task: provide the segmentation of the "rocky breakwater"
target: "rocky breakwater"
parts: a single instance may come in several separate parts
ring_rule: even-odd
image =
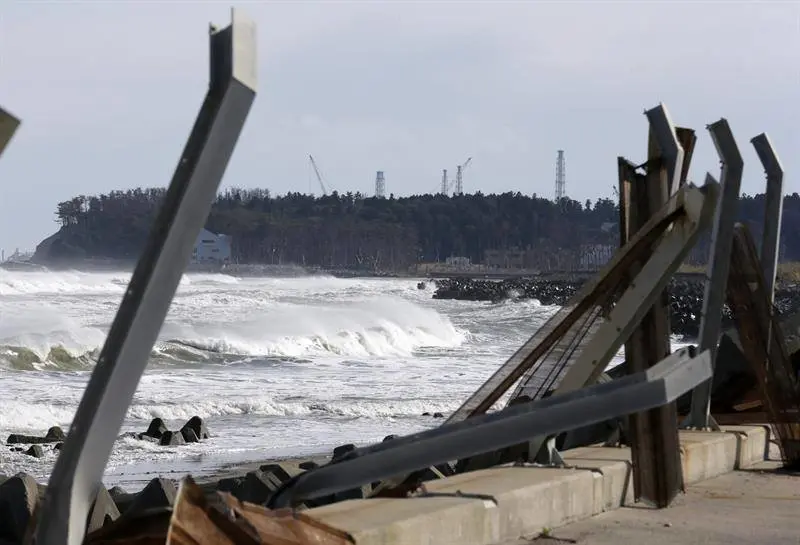
[[[88,537],[85,543],[107,543],[137,535],[142,525],[155,514],[166,513],[174,506],[178,493],[179,482],[161,477],[152,479],[140,492],[130,493],[119,487],[108,488],[100,487],[92,503],[88,519]],[[280,487],[298,474],[315,469],[328,463],[333,464],[359,456],[354,444],[345,444],[334,448],[330,456],[319,456],[312,459],[296,459],[279,462],[255,464],[231,469],[224,478],[198,484],[198,488],[210,503],[218,499],[218,492],[229,494],[240,501],[263,506]],[[39,484],[29,475],[21,473],[11,477],[0,476],[0,545],[23,544],[35,523],[34,512],[46,493],[46,486]],[[301,509],[326,505],[335,502],[368,497],[378,482],[307,501],[296,508]],[[446,463],[434,471],[428,468],[415,474],[422,481],[438,479],[437,473],[452,475],[454,471]],[[160,432],[162,438],[169,432],[157,418],[142,437],[147,440],[153,440],[151,434]],[[200,438],[208,433],[200,418],[190,420],[192,433]],[[397,436],[389,435],[383,441],[392,441]],[[194,424],[200,424],[199,433]]]
[[[172,507],[177,493],[177,483],[166,479],[155,478],[143,490],[131,495],[119,487],[101,488],[94,499],[88,520],[88,532],[94,532],[119,520],[126,524],[141,514],[155,509]],[[0,475],[0,544],[22,544],[33,520],[33,514],[45,494],[46,486],[38,483],[32,476],[25,473],[19,473],[13,476]],[[161,418],[154,418],[145,432],[129,434],[138,439],[153,442],[163,446],[174,446],[201,441],[210,437],[206,424],[199,416],[193,416],[179,430],[170,431]],[[61,427],[53,426],[42,436],[19,434],[11,434],[5,441],[9,450],[20,452],[36,458],[43,458],[46,449],[60,451],[66,436]]]
[[[508,300],[525,300],[536,299],[544,305],[563,306],[583,286],[584,280],[549,280],[533,278],[518,278],[499,281],[458,278],[436,280],[437,288],[433,295],[433,299],[447,299],[473,301],[488,301],[496,303]],[[698,336],[704,293],[704,284],[702,280],[696,279],[674,278],[669,285],[671,329],[674,334],[694,338]],[[779,286],[775,295],[775,307],[778,314],[790,314],[800,310],[800,289],[796,286]],[[725,307],[723,313],[723,321],[726,326],[731,325],[731,317],[729,309]]]

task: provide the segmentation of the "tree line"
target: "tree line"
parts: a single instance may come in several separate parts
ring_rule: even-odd
[[[483,262],[486,249],[533,249],[538,253],[577,252],[587,245],[618,245],[618,208],[615,201],[608,197],[582,203],[567,197],[558,201],[518,193],[449,195],[433,194],[380,198],[349,192],[318,196],[296,193],[274,196],[268,190],[231,188],[216,196],[206,226],[210,231],[232,235],[233,260],[241,263],[294,264],[317,267],[380,270],[401,270],[420,262],[444,261],[449,256],[466,256],[474,263]],[[56,220],[61,225],[53,258],[107,258],[133,261],[139,256],[151,224],[166,192],[163,188],[138,188],[94,196],[78,196],[57,205]],[[800,241],[791,240],[800,223],[800,196],[796,193],[785,197],[783,221],[783,259],[800,260]],[[749,224],[757,241],[760,237],[764,206],[764,195],[743,195],[740,200],[739,217]],[[701,244],[695,253],[702,259],[705,250]]]

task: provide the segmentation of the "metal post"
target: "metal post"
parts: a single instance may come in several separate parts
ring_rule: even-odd
[[[694,130],[690,128],[680,127],[676,127],[676,133],[679,143],[684,151],[683,164],[681,171],[680,183],[682,185],[688,181],[688,174],[697,140],[697,137]]]
[[[170,185],[107,337],[51,476],[37,527],[36,542],[40,545],[79,545],[84,539],[87,516],[93,497],[101,485],[106,463],[191,253],[197,235],[205,221],[254,99],[256,86],[256,59],[255,24],[233,9],[231,25],[219,31],[212,28],[210,35],[210,85],[197,119],[181,156]]]
[[[738,211],[738,201],[743,168],[743,160],[727,120],[723,118],[707,127],[709,131],[721,161],[721,191],[720,202],[716,210],[711,240],[711,253],[706,273],[703,308],[700,331],[700,351],[710,350],[712,366],[715,361],[722,323],[722,313],[726,295],[734,228]],[[689,426],[696,429],[719,429],[710,415],[710,408],[712,381],[710,380],[693,390]],[[713,179],[709,173],[706,179]]]
[[[20,124],[20,120],[4,109],[0,106],[0,155],[1,157],[4,150],[10,141]]]
[[[765,212],[760,257],[764,275],[765,288],[770,304],[774,303],[774,289],[779,258],[780,233],[782,222],[783,196],[782,191],[784,170],[767,134],[763,133],[751,139],[752,144],[756,151],[766,173]]]
[[[673,403],[646,412],[633,414],[629,418],[629,432],[631,439],[635,499],[650,502],[659,507],[666,507],[683,488],[678,432],[677,411]],[[665,109],[662,105],[645,113],[650,123],[647,170],[644,180],[632,180],[630,206],[632,211],[629,229],[637,231],[646,220],[667,201],[669,192],[679,187],[683,163],[683,153]],[[658,295],[656,300],[626,343],[625,352],[629,373],[644,371],[656,364],[670,353],[669,297],[665,288]],[[640,265],[630,271],[635,275]]]
[[[652,135],[655,139],[662,164],[666,167],[668,179],[666,191],[668,196],[674,194],[681,185],[682,173],[684,162],[684,150],[678,138],[674,125],[664,104],[659,104],[658,106],[646,111],[645,114],[649,122]],[[657,205],[661,206],[662,202]]]

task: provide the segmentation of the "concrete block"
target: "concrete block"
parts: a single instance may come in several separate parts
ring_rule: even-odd
[[[770,435],[770,429],[767,425],[761,426],[750,426],[731,425],[727,426],[720,426],[723,431],[734,434],[737,438],[738,442],[738,448],[736,464],[736,469],[746,469],[764,461],[768,458],[768,454]]]
[[[631,452],[629,448],[603,447],[583,447],[566,451],[562,454],[567,464],[578,469],[588,470],[599,476],[595,490],[595,507],[598,513],[615,509],[625,505],[632,505],[634,501],[634,490],[632,478]]]
[[[308,510],[307,514],[352,534],[358,545],[402,545],[421,544],[486,545],[538,534],[546,528],[554,528],[634,502],[630,448],[591,446],[562,452],[569,469],[506,466],[460,474],[425,483],[429,495],[414,498],[350,500]],[[680,431],[681,455],[685,484],[690,485],[756,463],[762,459],[768,437],[767,430],[758,426],[727,426],[723,432]]]
[[[733,434],[724,432],[716,432],[685,430],[679,432],[681,447],[680,447],[684,481],[686,486],[715,477],[733,471],[736,465],[739,439]]]
[[[595,487],[599,477],[589,471],[535,467],[500,467],[455,476],[425,484],[430,493],[470,494],[491,496],[496,502],[496,511],[500,539],[509,539],[540,532],[545,528],[552,528],[591,516],[598,512],[595,500]]]
[[[387,499],[351,500],[308,510],[306,514],[351,534],[357,545],[483,545],[499,542],[497,509],[493,503],[475,499],[446,496],[442,497],[424,497],[405,499]]]

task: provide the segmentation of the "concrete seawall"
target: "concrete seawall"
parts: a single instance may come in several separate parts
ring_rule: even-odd
[[[488,545],[524,536],[530,536],[633,503],[630,448],[585,447],[563,452],[568,468],[520,467],[506,466],[468,473],[426,483],[427,493],[415,498],[351,500],[309,510],[308,514],[351,534],[359,545]],[[769,441],[769,430],[763,426],[729,426],[720,432],[680,431],[684,484],[689,485],[736,470],[750,467],[764,460]]]

